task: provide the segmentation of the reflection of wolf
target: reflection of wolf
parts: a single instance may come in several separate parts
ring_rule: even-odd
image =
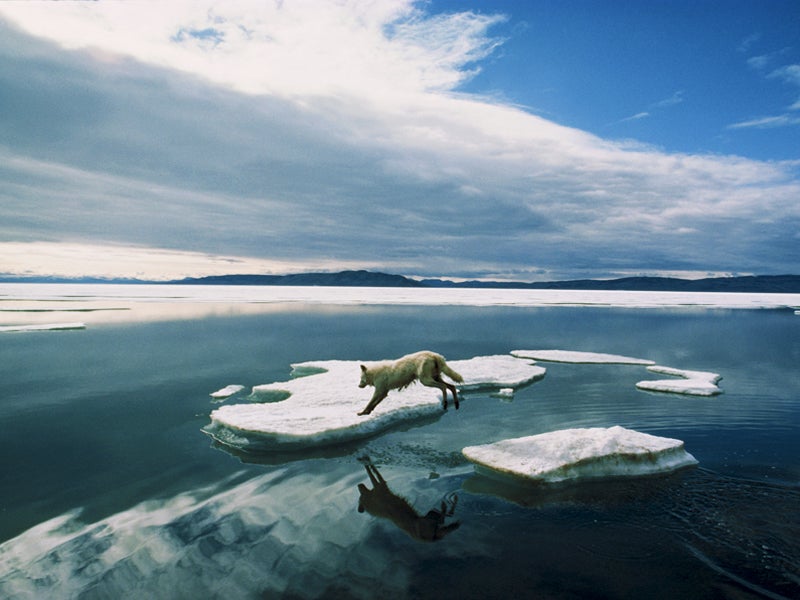
[[[457,495],[441,502],[440,510],[433,509],[423,516],[419,515],[407,500],[393,493],[389,488],[377,468],[367,460],[364,466],[374,487],[370,490],[365,484],[358,484],[360,495],[358,507],[359,512],[366,511],[374,516],[391,520],[394,524],[414,538],[423,541],[438,541],[456,529],[461,525],[457,521],[444,526],[445,518],[453,515],[457,501]]]
[[[361,365],[361,378],[359,387],[374,386],[375,391],[369,403],[358,415],[368,415],[387,395],[390,390],[404,388],[418,379],[424,386],[441,388],[443,395],[443,408],[447,410],[447,389],[451,391],[456,409],[460,408],[456,389],[453,385],[442,380],[440,375],[444,373],[456,382],[463,382],[463,377],[448,367],[443,356],[429,351],[421,351],[416,353],[407,355],[395,361],[388,361],[369,367]]]

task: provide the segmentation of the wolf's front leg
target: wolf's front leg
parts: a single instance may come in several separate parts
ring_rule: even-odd
[[[372,411],[388,394],[388,392],[382,393],[376,390],[372,398],[366,407],[361,412],[357,413],[360,416],[369,415]]]

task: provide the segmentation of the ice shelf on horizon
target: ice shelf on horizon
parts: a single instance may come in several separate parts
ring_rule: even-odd
[[[620,426],[607,428],[566,429],[525,437],[510,439],[484,445],[465,447],[461,453],[475,465],[476,471],[482,474],[531,482],[552,483],[569,480],[640,476],[669,472],[697,464],[697,460],[684,449],[684,443],[680,440],[655,436],[627,429]]]

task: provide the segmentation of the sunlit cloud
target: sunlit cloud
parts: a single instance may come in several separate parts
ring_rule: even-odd
[[[152,3],[0,3],[0,15],[27,32],[59,44],[57,49],[13,31],[0,46],[5,71],[0,72],[10,107],[0,153],[0,241],[31,244],[4,255],[0,273],[43,272],[47,261],[30,259],[32,246],[40,243],[55,273],[59,244],[80,244],[92,255],[111,245],[162,258],[105,264],[95,271],[127,277],[152,272],[154,278],[221,273],[230,264],[239,272],[376,268],[412,275],[482,277],[492,273],[558,279],[591,272],[724,272],[790,268],[791,257],[776,257],[771,245],[794,235],[799,221],[797,165],[736,157],[669,153],[632,141],[611,141],[537,116],[517,106],[459,91],[501,41],[491,30],[506,17],[463,12],[430,15],[419,2],[342,2],[322,3],[174,2],[156,6]],[[627,119],[638,120],[684,102],[684,92],[678,91]],[[59,267],[72,274],[81,267],[77,260]],[[226,264],[218,257],[238,257]]]
[[[250,257],[224,256],[146,247],[135,247],[110,244],[91,244],[60,242],[0,242],[0,274],[12,276],[22,276],[78,278],[82,277],[160,280],[171,280],[194,276],[225,275],[246,273],[261,274],[282,274],[315,271],[327,271],[348,268],[356,269],[370,266],[369,262],[355,263],[329,262],[316,260],[312,262],[271,260]]]

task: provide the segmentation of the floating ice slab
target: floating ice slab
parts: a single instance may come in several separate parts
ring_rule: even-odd
[[[642,365],[654,365],[655,361],[610,354],[560,350],[515,350],[510,353],[516,357],[523,358],[527,358],[544,361],[569,363],[590,364],[619,364]]]
[[[690,395],[709,396],[720,394],[722,390],[716,385],[721,378],[720,374],[702,371],[681,370],[663,366],[649,366],[648,370],[655,373],[677,376],[681,379],[646,380],[636,383],[636,387],[643,390],[661,392],[677,393]]]
[[[365,407],[372,395],[372,388],[359,389],[360,369],[358,361],[319,361],[293,365],[296,373],[314,373],[287,381],[254,386],[253,399],[279,400],[274,402],[227,405],[211,412],[211,423],[204,429],[208,434],[222,443],[247,451],[260,451],[272,449],[291,449],[329,445],[366,437],[398,423],[443,413],[439,389],[415,385],[401,391],[394,391],[368,416],[356,415]]]
[[[465,457],[475,464],[477,471],[485,474],[504,476],[528,481],[549,483],[575,479],[638,476],[669,472],[698,463],[693,456],[685,451],[683,442],[679,440],[654,436],[616,426],[608,428],[568,429],[526,437],[506,440],[491,444],[467,447],[462,450]]]
[[[40,324],[20,325],[0,326],[0,332],[41,331],[68,330],[86,329],[85,323],[77,322],[72,323]]]
[[[229,397],[239,392],[244,389],[244,385],[232,384],[225,387],[210,394],[211,397],[217,399],[224,399]]]
[[[247,451],[260,451],[276,449],[296,449],[332,445],[367,437],[400,423],[443,414],[440,390],[416,383],[403,390],[394,390],[367,416],[356,415],[368,404],[373,392],[372,388],[358,389],[361,361],[333,361],[304,362],[292,365],[294,378],[288,381],[271,383],[253,387],[252,399],[262,401],[224,406],[211,412],[211,423],[203,430],[221,443]],[[520,386],[542,377],[546,370],[527,361],[508,356],[488,356],[459,361],[449,361],[449,365],[465,378],[461,388],[512,387]]]
[[[544,377],[546,373],[546,368],[533,364],[531,360],[526,360],[507,355],[478,356],[468,360],[449,361],[448,364],[457,372],[463,376],[464,382],[456,386],[462,390],[472,390],[486,388],[517,388],[531,383]]]

